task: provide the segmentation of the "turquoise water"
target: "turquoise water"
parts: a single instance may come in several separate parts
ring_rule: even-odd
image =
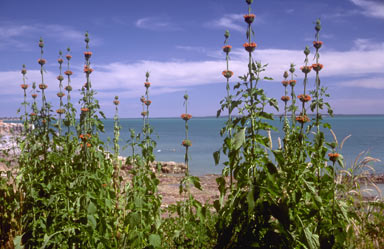
[[[357,115],[355,116],[339,116],[324,119],[330,123],[340,143],[344,136],[353,135],[345,142],[342,153],[346,161],[346,165],[350,165],[355,159],[358,154],[363,151],[368,152],[368,155],[379,159],[383,162],[372,164],[378,173],[384,173],[384,116]],[[199,175],[214,173],[220,173],[223,167],[222,165],[216,166],[214,164],[212,153],[220,148],[222,144],[222,139],[219,133],[226,120],[225,118],[194,118],[189,121],[189,137],[192,142],[190,150],[190,167],[192,174]],[[184,161],[184,147],[180,145],[184,137],[184,121],[179,118],[158,118],[149,120],[154,128],[154,138],[158,144],[155,150],[156,160],[163,161],[176,161],[180,162]],[[141,131],[142,119],[120,119],[120,125],[122,126],[121,133],[121,141],[120,145],[124,147],[125,141],[129,139],[129,129],[132,128],[137,131]],[[105,133],[100,137],[106,142],[108,137],[113,138],[113,120],[108,118],[105,122]],[[280,130],[272,133],[274,147],[277,147],[277,138],[284,136],[281,130],[282,124],[278,118],[271,123]],[[327,141],[333,141],[332,135],[328,132],[325,133]],[[131,152],[127,149],[120,152],[124,156],[128,156]]]

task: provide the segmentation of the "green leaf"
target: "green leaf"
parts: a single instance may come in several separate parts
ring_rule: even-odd
[[[245,141],[245,128],[240,129],[236,134],[235,133],[233,140],[234,138],[233,146],[234,144],[234,149],[237,150],[242,146]]]
[[[93,203],[92,201],[91,201],[88,206],[87,211],[89,215],[92,215],[96,213],[97,209],[97,208]]]
[[[191,177],[190,179],[194,186],[195,187],[200,190],[202,190],[200,182],[200,179],[199,178],[195,176],[191,176]]]
[[[220,150],[216,151],[213,153],[213,154],[215,165],[218,165],[220,160]]]
[[[89,224],[91,225],[94,230],[96,227],[96,225],[97,223],[95,218],[94,215],[87,215],[88,223]]]
[[[23,249],[24,247],[22,245],[22,240],[21,242],[22,236],[23,235],[18,235],[20,236],[16,236],[13,241],[15,248],[16,249]]]
[[[161,245],[161,239],[159,235],[157,234],[151,234],[149,237],[149,241],[150,245],[151,245],[156,248],[156,247],[160,247]]]

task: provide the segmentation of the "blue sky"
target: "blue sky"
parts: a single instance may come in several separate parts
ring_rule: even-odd
[[[224,39],[223,33],[227,28],[232,33],[229,42],[233,47],[231,55],[230,68],[236,76],[243,75],[247,69],[247,53],[241,46],[246,40],[245,33],[246,27],[242,15],[248,11],[245,1],[221,0],[110,1],[54,1],[50,0],[20,1],[0,0],[0,116],[15,116],[22,99],[22,91],[19,86],[22,82],[21,65],[26,64],[28,71],[28,83],[35,81],[39,84],[39,52],[38,41],[41,36],[45,40],[46,75],[49,99],[53,104],[57,104],[58,81],[54,78],[58,75],[57,52],[71,46],[72,54],[73,88],[78,89],[86,80],[82,72],[84,44],[83,33],[89,31],[91,39],[92,63],[95,70],[91,77],[103,110],[110,118],[113,114],[113,97],[118,94],[121,102],[120,117],[139,117],[141,110],[139,98],[144,92],[145,71],[151,71],[151,116],[160,117],[179,116],[183,111],[183,96],[186,89],[190,96],[190,113],[195,116],[215,115],[219,102],[225,95],[225,81],[221,74],[225,67],[225,55],[221,50]],[[331,95],[330,102],[337,114],[384,114],[384,24],[384,0],[331,0],[317,1],[255,0],[252,12],[257,15],[253,26],[258,47],[254,53],[255,60],[269,64],[265,76],[273,77],[274,81],[261,83],[269,96],[280,99],[284,91],[281,85],[282,75],[292,61],[299,67],[303,64],[304,56],[302,52],[306,45],[311,45],[314,38],[314,22],[319,16],[323,27],[320,38],[324,43],[319,61],[325,66],[321,72],[322,82],[327,87]],[[308,86],[314,87],[313,73]],[[303,75],[298,71],[297,78],[300,83]],[[237,77],[231,77],[231,85],[237,81]],[[74,98],[78,99],[78,91],[74,90]]]

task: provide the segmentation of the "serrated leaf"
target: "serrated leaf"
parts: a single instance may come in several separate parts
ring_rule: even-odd
[[[245,141],[245,128],[240,129],[234,136],[233,141],[233,147],[236,151],[237,150],[242,146]]]
[[[151,245],[156,248],[161,246],[161,239],[159,235],[157,234],[151,234],[149,237],[149,241],[150,245]]]

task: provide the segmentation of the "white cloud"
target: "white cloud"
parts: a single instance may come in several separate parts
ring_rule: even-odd
[[[127,92],[126,96],[135,97],[141,96],[146,71],[150,71],[151,75],[150,80],[152,84],[152,94],[160,94],[184,90],[193,86],[224,82],[221,72],[225,69],[225,55],[221,52],[222,58],[214,58],[204,61],[140,61],[133,63],[126,63],[116,62],[108,64],[94,64],[94,71],[91,76],[93,85],[102,95],[111,93],[111,96],[117,92]],[[382,83],[384,63],[384,47],[369,46],[364,50],[355,49],[348,51],[329,51],[321,53],[320,62],[325,65],[321,73],[322,78],[331,77],[345,77],[352,78],[348,84],[360,87],[382,89]],[[255,60],[269,64],[266,71],[263,75],[273,77],[277,83],[281,81],[283,72],[288,69],[291,62],[297,65],[297,69],[303,64],[304,56],[303,52],[298,50],[267,49],[261,50],[257,49],[254,54]],[[1,95],[20,94],[21,76],[20,72],[9,71],[11,72],[0,72],[0,85],[2,89]],[[232,78],[232,82],[238,81],[237,76],[244,75],[247,71],[248,54],[241,48],[234,48],[232,52],[229,67],[234,72],[236,77]],[[48,91],[57,92],[57,82],[56,78],[57,72],[48,71],[46,77],[49,86]],[[84,82],[84,74],[80,71],[74,71],[73,82],[74,89],[79,89]],[[39,84],[39,70],[28,71],[28,82],[37,81]],[[303,74],[297,70],[298,79],[302,78]],[[312,62],[313,54],[310,54],[310,64]],[[377,79],[372,78],[372,74],[377,75]],[[309,75],[314,78],[314,72]]]
[[[231,31],[233,30],[237,31],[242,32],[246,30],[246,26],[242,24],[243,16],[242,14],[227,14],[217,20],[214,20],[210,22],[205,24],[206,27],[210,27],[221,28],[227,29]]]
[[[156,31],[176,31],[181,30],[181,28],[175,24],[170,21],[169,18],[165,17],[145,17],[137,20],[135,24],[138,28],[146,29]]]
[[[372,78],[365,78],[347,81],[344,81],[337,84],[341,86],[356,87],[363,88],[380,89],[384,89],[384,77],[376,77]]]
[[[287,9],[284,11],[288,14],[291,14],[296,10],[292,8],[291,9]]]
[[[68,42],[69,41],[82,41],[84,37],[84,32],[78,30],[72,27],[63,25],[51,24],[47,25],[37,24],[25,25],[27,24],[15,24],[7,22],[0,22],[0,49],[7,49],[11,47],[27,50],[32,46],[30,39],[36,39],[36,37],[51,38],[55,38],[55,40]],[[91,36],[92,45],[96,45],[100,43],[100,39]]]
[[[380,50],[380,49],[384,50],[384,42],[380,43],[373,42],[371,39],[367,39],[359,38],[354,41],[354,49],[357,50],[361,51],[372,50]]]
[[[384,18],[384,2],[379,0],[349,0],[353,3],[358,6],[362,8],[362,14],[363,14],[370,17],[380,18]]]
[[[244,15],[242,14],[227,14],[217,19],[211,21],[204,24],[205,27],[210,28],[218,28],[227,29],[231,32],[232,31],[245,32],[247,28],[247,26],[245,22],[244,21]],[[254,24],[258,24],[262,22],[263,21],[260,17],[256,15],[254,22]]]
[[[204,47],[190,46],[183,46],[179,45],[175,47],[178,49],[192,52],[204,53],[207,53],[207,51]]]

